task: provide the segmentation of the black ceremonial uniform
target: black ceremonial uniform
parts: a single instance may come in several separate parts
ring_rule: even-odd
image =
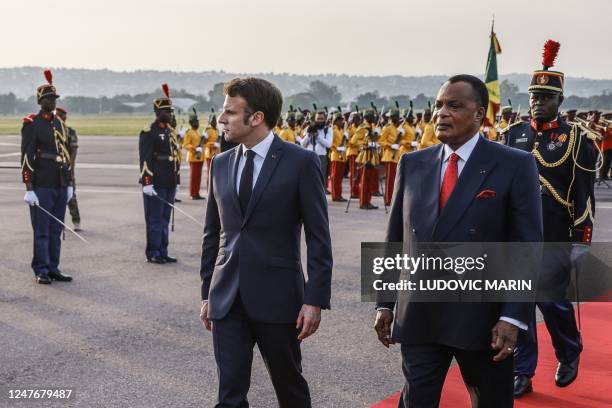
[[[142,130],[139,137],[140,175],[140,183],[144,186],[152,185],[157,196],[143,195],[147,236],[146,255],[147,259],[168,259],[168,227],[170,220],[172,208],[164,202],[174,204],[177,186],[180,182],[180,147],[172,128],[167,124],[156,120],[149,127]]]
[[[24,118],[22,130],[22,178],[25,183],[31,181],[35,188],[65,188],[71,184],[71,165],[67,131],[64,123],[53,114],[40,111],[38,114],[33,114]]]
[[[592,235],[595,203],[592,173],[579,168],[593,169],[595,165],[589,145],[589,140],[583,135],[578,127],[570,125],[558,118],[539,126],[535,121],[511,125],[504,133],[504,143],[509,146],[533,152],[539,170],[542,195],[544,237],[546,242],[575,242],[590,243]],[[580,167],[573,161],[575,156]]]
[[[51,113],[41,112],[25,117],[21,133],[22,137],[21,149],[22,157],[22,179],[24,183],[32,185],[32,190],[35,194],[41,207],[63,222],[67,203],[67,190],[71,183],[70,172],[70,158],[66,130],[61,120]],[[48,282],[48,278],[55,279],[62,276],[58,268],[60,260],[62,226],[33,204],[30,208],[31,223],[33,228],[33,255],[31,266],[37,278]]]
[[[592,171],[595,167],[594,158],[587,138],[582,134],[579,127],[562,121],[557,112],[556,118],[548,122],[537,121],[538,115],[528,123],[518,123],[507,128],[503,133],[503,142],[509,146],[532,152],[538,167],[541,190],[544,242],[562,243],[545,246],[539,277],[537,306],[541,311],[559,362],[555,376],[556,386],[563,387],[569,385],[577,376],[580,353],[583,347],[572,304],[566,297],[566,291],[569,285],[573,259],[579,259],[574,256],[584,252],[585,248],[576,244],[590,244],[594,219],[594,196]],[[545,43],[541,70],[534,71],[529,89],[531,109],[549,110],[552,98],[563,95],[564,73],[551,70],[561,44],[551,40]],[[534,309],[533,317],[528,326],[528,330],[520,336],[514,356],[514,367],[515,373],[514,390],[515,398],[532,391],[531,377],[535,374],[538,353],[537,334]]]

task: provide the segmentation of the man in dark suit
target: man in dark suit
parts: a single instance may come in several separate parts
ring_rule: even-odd
[[[457,75],[449,79],[441,88],[437,96],[433,119],[436,135],[443,143],[402,157],[399,165],[386,238],[387,242],[403,242],[408,245],[420,242],[540,242],[542,238],[542,220],[537,168],[533,157],[529,154],[488,141],[478,133],[488,107],[488,92],[483,82],[471,75]],[[397,302],[378,302],[375,326],[379,339],[386,347],[394,343],[401,343],[403,370],[406,381],[399,407],[438,407],[445,376],[453,358],[457,359],[474,407],[513,407],[513,362],[511,357],[515,347],[519,329],[526,329],[531,315],[532,303],[436,303],[410,302],[406,292],[399,292]],[[394,307],[396,315],[391,336]]]
[[[271,83],[258,78],[236,78],[225,85],[226,100],[218,122],[223,124],[227,140],[239,144],[235,148],[217,155],[211,163],[210,190],[206,213],[201,264],[202,292],[203,303],[200,316],[207,330],[212,330],[214,347],[219,377],[219,394],[217,407],[248,407],[247,394],[249,388],[253,348],[257,344],[268,369],[280,406],[290,408],[311,407],[308,385],[302,375],[300,341],[316,332],[320,322],[321,310],[330,308],[332,257],[326,199],[319,159],[314,153],[284,142],[271,132],[281,113],[282,99],[280,91]],[[301,268],[300,239],[303,226],[307,247],[307,282]]]

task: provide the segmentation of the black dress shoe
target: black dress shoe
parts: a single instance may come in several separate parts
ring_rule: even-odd
[[[162,258],[164,259],[166,263],[175,263],[177,262],[177,258],[169,256],[166,256]]]
[[[378,206],[373,205],[370,203],[367,204],[363,206],[360,206],[360,209],[364,209],[369,210],[378,209]]]
[[[73,280],[72,276],[63,274],[59,271],[55,271],[57,272],[49,272],[48,274],[49,278],[56,281],[69,282]]]
[[[157,264],[165,264],[166,262],[167,261],[163,258],[159,257],[147,257],[147,262]]]
[[[180,202],[178,203],[182,202],[182,200],[177,198],[176,197],[174,201],[176,202]]]
[[[374,197],[381,197],[384,195],[380,194],[382,193],[376,192],[371,195]]]
[[[345,202],[348,200],[342,197],[339,198],[331,200],[335,202]]]
[[[352,195],[351,198],[354,199],[359,199],[360,198],[359,195]]]
[[[514,377],[514,398],[519,398],[528,393],[533,392],[532,381],[527,375],[521,374]]]
[[[559,363],[555,376],[555,382],[558,387],[565,387],[569,385],[577,378],[578,372],[579,362],[580,358],[578,357],[573,361],[567,364]]]
[[[193,200],[203,200],[206,198],[202,196],[198,194],[199,195],[193,196],[190,198]]]
[[[44,275],[42,276],[36,276],[35,279],[38,284],[50,284],[52,283],[50,278],[48,276],[44,276]]]

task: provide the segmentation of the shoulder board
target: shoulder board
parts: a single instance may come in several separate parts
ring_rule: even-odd
[[[516,126],[520,125],[524,125],[527,123],[520,121],[516,122],[515,122],[509,125],[505,128],[501,130],[501,132],[502,134],[507,132],[510,129]]]
[[[37,115],[34,113],[31,114],[23,118],[23,123],[32,123],[36,117]]]
[[[151,128],[151,127],[150,123],[149,125],[144,126],[141,131],[142,132],[146,133],[150,132]]]

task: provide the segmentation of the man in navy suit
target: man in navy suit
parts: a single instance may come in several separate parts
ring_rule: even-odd
[[[211,164],[209,197],[206,212],[201,264],[202,292],[202,307],[200,316],[206,329],[212,331],[214,348],[219,378],[219,395],[216,407],[248,407],[247,394],[249,389],[253,348],[257,343],[270,375],[280,407],[294,408],[311,407],[308,385],[302,374],[300,342],[317,331],[321,317],[321,309],[330,309],[332,256],[325,191],[319,159],[315,153],[284,142],[271,132],[281,114],[282,98],[280,91],[272,84],[259,78],[236,78],[225,85],[226,100],[218,121],[223,125],[227,140],[238,144],[235,148],[217,155]],[[307,282],[302,271],[300,248],[302,226],[304,228],[307,247]]]
[[[423,242],[541,242],[543,233],[540,194],[536,164],[530,154],[485,140],[479,133],[488,105],[488,93],[483,81],[469,75],[457,75],[449,79],[438,92],[433,119],[436,135],[443,143],[427,149],[402,156],[398,170],[386,238],[387,242],[403,242],[407,244]],[[396,302],[378,302],[375,326],[379,340],[386,346],[400,342],[405,380],[399,407],[438,407],[444,379],[453,357],[457,360],[474,407],[513,407],[513,354],[519,329],[526,329],[532,314],[532,303],[435,303],[411,302],[405,292],[399,292]]]

